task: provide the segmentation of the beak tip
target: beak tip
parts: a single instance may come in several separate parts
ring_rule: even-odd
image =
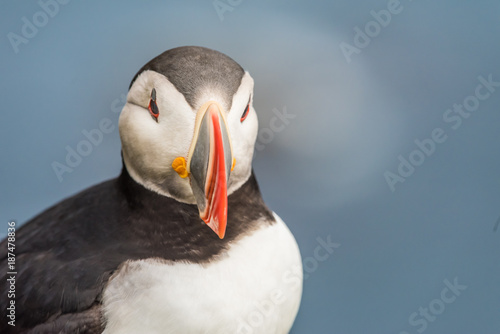
[[[223,239],[225,236],[226,228],[226,224],[217,224],[213,222],[205,222],[217,236],[221,239]]]
[[[219,229],[218,233],[217,233],[220,239],[224,239],[226,230],[226,229],[225,225],[224,227]]]

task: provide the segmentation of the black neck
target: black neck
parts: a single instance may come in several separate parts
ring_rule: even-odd
[[[220,239],[201,219],[196,205],[181,203],[171,198],[156,193],[147,189],[133,180],[124,166],[121,174],[117,180],[121,191],[125,196],[129,214],[124,226],[126,231],[132,232],[132,236],[136,241],[138,236],[144,236],[145,240],[141,238],[142,246],[150,249],[155,255],[166,259],[179,260],[183,259],[198,262],[209,260],[213,256],[218,254],[233,241],[251,233],[264,224],[271,224],[275,221],[272,213],[263,202],[253,171],[248,180],[237,190],[228,197],[228,219],[225,239]]]

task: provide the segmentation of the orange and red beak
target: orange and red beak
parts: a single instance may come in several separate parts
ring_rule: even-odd
[[[187,166],[190,178],[191,187],[198,206],[201,219],[222,239],[225,235],[227,220],[228,203],[227,198],[227,186],[233,161],[230,138],[224,115],[218,103],[211,101],[204,104],[197,113],[194,135],[188,157]]]

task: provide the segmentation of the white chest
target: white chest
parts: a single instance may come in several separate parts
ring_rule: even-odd
[[[161,262],[153,259],[128,262],[109,283],[105,291],[103,300],[106,323],[105,334],[170,333],[188,334],[193,333],[215,334],[234,333],[248,334],[253,333],[288,333],[294,321],[300,302],[302,290],[302,270],[300,254],[294,238],[279,217],[275,215],[277,223],[259,230],[233,244],[227,254],[207,265]]]

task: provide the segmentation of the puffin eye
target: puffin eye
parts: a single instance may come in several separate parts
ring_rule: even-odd
[[[249,113],[249,110],[250,98],[249,101],[240,119],[241,122],[243,122],[247,117]]]
[[[151,95],[150,101],[148,107],[148,108],[152,117],[158,122],[159,110],[156,101],[156,91],[154,87],[151,93]]]

